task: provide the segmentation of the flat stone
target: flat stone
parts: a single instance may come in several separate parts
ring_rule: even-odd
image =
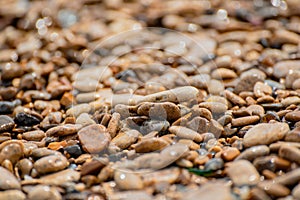
[[[93,124],[95,125],[90,125],[83,128],[78,132],[78,138],[84,150],[89,153],[98,153],[102,151],[108,146],[110,141],[111,141],[111,138],[109,134],[104,126],[97,124]]]
[[[82,126],[81,124],[62,124],[49,129],[46,131],[46,135],[49,137],[54,136],[65,136],[69,135],[76,134]]]
[[[114,174],[114,179],[117,185],[117,187],[123,190],[138,190],[143,189],[144,185],[142,180],[138,173],[132,172],[134,171],[122,170],[116,170]]]
[[[202,142],[203,140],[203,139],[202,135],[195,131],[191,129],[181,126],[171,126],[169,129],[170,132],[180,138],[193,140],[194,141],[198,143]]]
[[[18,180],[17,179],[11,172],[4,168],[0,166],[0,189],[3,190],[17,189],[21,189],[21,186]]]
[[[268,146],[264,145],[260,145],[256,146],[253,146],[244,150],[235,160],[239,160],[243,159],[251,161],[253,161],[255,158],[268,155],[270,152],[270,150]]]
[[[284,107],[286,107],[292,104],[298,105],[299,103],[300,105],[300,97],[296,96],[291,96],[293,97],[288,97],[282,100],[281,103]]]
[[[231,162],[226,169],[226,171],[228,175],[232,180],[234,184],[234,185],[238,186],[249,185],[254,185],[258,183],[260,179],[260,175],[259,174],[255,168],[249,161],[245,160],[240,160],[232,162]]]
[[[247,132],[244,136],[243,144],[247,147],[255,146],[257,145],[270,144],[279,140],[283,139],[285,136],[289,131],[289,126],[285,123],[263,123],[256,125],[249,130]]]
[[[48,155],[50,156],[46,156],[39,159],[34,163],[34,167],[37,171],[40,174],[44,174],[48,173],[55,172],[65,169],[69,164],[68,160],[62,155]]]
[[[269,170],[273,172],[275,172],[278,170],[286,170],[290,168],[291,164],[291,162],[283,158],[281,158],[275,155],[269,155],[271,156],[258,157],[253,161],[253,165],[255,166],[257,170],[261,172],[264,170]]]
[[[0,133],[2,132],[6,132],[12,130],[14,128],[15,124],[14,120],[8,116],[4,115],[0,115]]]
[[[46,137],[46,133],[44,131],[40,130],[35,130],[33,131],[29,131],[22,134],[22,138],[29,141],[40,141],[44,138]]]

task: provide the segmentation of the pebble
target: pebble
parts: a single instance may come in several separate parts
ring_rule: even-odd
[[[233,127],[244,126],[252,124],[259,122],[260,118],[261,117],[257,116],[253,115],[255,116],[250,116],[242,117],[234,119],[232,119],[231,123]]]
[[[15,118],[15,123],[20,126],[32,126],[40,123],[40,119],[39,119],[36,117],[32,115],[26,113],[20,112],[22,113],[18,113]]]
[[[86,103],[82,103],[84,104],[80,104],[73,106],[66,111],[67,116],[73,116],[78,117],[80,114],[85,113],[89,113],[91,110],[92,109],[90,105]]]
[[[257,187],[253,187],[255,188],[252,188],[251,193],[250,191],[251,198],[258,200],[271,200],[271,199],[265,192],[265,191]]]
[[[130,200],[134,199],[145,200],[153,200],[154,197],[146,192],[147,191],[133,191],[135,190],[131,191],[118,192],[110,194],[108,197],[111,200]]]
[[[237,75],[233,70],[225,68],[217,68],[219,69],[215,69],[212,73],[211,75],[213,79],[229,79],[236,78],[237,76]]]
[[[65,136],[75,134],[79,131],[80,128],[82,128],[82,125],[78,124],[63,124],[55,127],[51,128],[46,131],[46,135],[49,137],[58,136]]]
[[[298,79],[300,78],[300,71],[290,71],[287,75],[285,80],[285,84],[286,88],[291,88],[293,87],[293,83]]]
[[[6,190],[4,191],[0,191],[0,199],[7,200],[25,200],[26,198],[26,196],[22,191],[18,190]]]
[[[256,146],[253,146],[244,150],[235,160],[239,160],[243,159],[251,161],[253,161],[255,158],[268,155],[270,152],[270,150],[268,146],[264,145],[260,145]]]
[[[285,123],[263,123],[256,125],[249,130],[248,130],[244,136],[243,143],[246,147],[256,146],[257,145],[270,144],[279,140],[283,139],[285,136],[289,131],[289,126]]]
[[[261,82],[257,82],[254,86],[254,89],[253,90],[256,97],[261,97],[267,95],[271,95],[272,93],[272,88],[266,84],[265,84]]]
[[[275,183],[272,181],[262,181],[257,184],[257,186],[263,190],[268,194],[274,197],[284,197],[290,194],[290,190],[286,187],[280,184],[276,183]]]
[[[260,75],[253,73],[255,74],[244,75],[246,76],[241,76],[240,80],[238,81],[237,82],[235,86],[234,92],[238,94],[238,93],[246,91],[253,91],[254,86],[257,82],[264,81],[264,80]]]
[[[214,171],[221,169],[224,167],[224,161],[220,158],[213,158],[209,160],[205,163],[204,169],[205,167],[205,170]]]
[[[17,189],[21,189],[21,186],[18,180],[17,179],[11,172],[4,168],[0,166],[0,189],[3,190]]]
[[[203,137],[197,132],[191,129],[181,126],[171,126],[169,129],[170,132],[180,138],[193,140],[194,141],[198,143],[202,142],[203,141]]]
[[[281,103],[284,107],[287,107],[291,105],[291,104],[295,104],[296,105],[300,104],[300,97],[296,96],[291,96],[293,97],[288,97],[282,100]]]
[[[46,137],[46,133],[44,131],[40,130],[36,130],[32,131],[25,132],[22,134],[22,138],[29,141],[40,141],[44,138]]]
[[[138,108],[137,113],[139,115],[149,116],[152,119],[163,120],[174,121],[180,117],[181,115],[179,107],[176,104],[168,102],[160,103],[156,103],[144,102],[146,103],[142,103]]]
[[[292,193],[293,197],[296,199],[300,199],[300,184],[298,184],[293,188]]]
[[[95,174],[99,173],[100,170],[107,165],[107,160],[99,160],[101,159],[97,160],[96,159],[88,162],[85,162],[82,166],[80,174],[82,175],[80,176],[84,176],[90,174]]]
[[[289,132],[287,134],[285,137],[285,141],[292,142],[300,142],[300,127],[297,127],[295,128]]]
[[[8,160],[12,162],[12,164],[15,164],[18,160],[24,156],[24,147],[23,143],[17,140],[9,140],[0,144],[0,163],[7,159]]]
[[[22,178],[26,175],[29,175],[30,174],[33,167],[33,165],[32,161],[26,158],[23,159],[21,159],[16,165],[17,170],[18,169],[20,174]]]
[[[0,133],[10,131],[14,128],[15,124],[14,120],[8,116],[6,115],[0,115]]]
[[[237,105],[241,106],[246,105],[246,101],[239,96],[228,90],[225,90],[224,92],[224,96],[230,101],[234,104]]]
[[[290,112],[285,115],[285,119],[289,121],[296,122],[300,121],[300,111],[294,111]]]
[[[297,148],[292,146],[284,145],[281,148],[280,146],[279,152],[279,156],[292,162],[297,162],[295,163],[300,164],[300,150]]]
[[[76,124],[81,124],[82,126],[86,126],[94,124],[96,124],[96,122],[92,119],[91,118],[89,114],[87,113],[83,113],[79,115],[76,120]]]
[[[207,85],[207,90],[210,94],[215,95],[219,95],[223,92],[225,88],[224,89],[224,85],[221,81],[213,79],[209,81]]]
[[[229,148],[224,148],[223,153],[222,151],[221,157],[226,161],[231,161],[235,159],[236,157],[240,155],[240,151],[236,148],[232,147],[227,147]]]
[[[34,167],[36,171],[40,174],[43,174],[55,172],[65,169],[69,164],[68,160],[63,156],[55,155],[48,155],[50,156],[46,156],[39,159],[34,163]]]
[[[105,127],[101,125],[97,124],[92,124],[94,125],[90,125],[83,128],[78,132],[78,138],[82,146],[83,150],[89,153],[98,153],[102,151],[106,148],[107,148],[111,140],[111,138]]]
[[[255,168],[249,161],[245,160],[237,160],[237,161],[229,163],[227,169],[226,167],[226,171],[228,175],[236,186],[250,185],[254,185],[258,183],[260,179],[260,175],[259,174]]]
[[[65,147],[64,149],[71,157],[75,158],[79,157],[82,153],[82,151],[79,145],[75,144],[77,145],[73,145]]]
[[[47,199],[56,200],[62,200],[62,197],[58,190],[54,187],[51,187],[47,185],[40,185],[33,187],[28,193],[28,199],[35,200],[49,200]]]
[[[211,111],[212,115],[215,116],[213,115],[223,114],[227,111],[227,107],[228,108],[226,104],[221,103],[217,102],[201,102],[199,105],[199,107],[206,108]]]
[[[141,134],[136,130],[127,130],[125,131],[120,131],[117,136],[112,139],[111,143],[122,149],[125,149],[137,141],[138,137]]]
[[[295,169],[284,174],[280,176],[277,176],[274,180],[274,182],[285,185],[286,186],[294,185],[295,184],[299,182],[300,180],[300,169],[298,168]]]
[[[258,170],[262,172],[263,170],[267,169],[273,172],[274,172],[277,170],[286,170],[291,166],[291,162],[290,162],[287,160],[280,158],[279,157],[274,155],[270,155],[270,156],[261,157],[257,157],[253,162],[253,164],[257,169]]]
[[[119,171],[121,170],[116,170],[114,174],[114,179],[118,188],[119,188],[122,190],[138,190],[143,189],[144,185],[142,180],[138,173],[136,173],[132,171],[125,170]]]
[[[185,193],[181,199],[190,200],[198,199],[199,200],[217,199],[220,200],[232,200],[235,198],[231,195],[230,188],[223,183],[213,182],[211,183],[206,183],[202,185],[198,188],[193,190],[191,190]]]
[[[137,153],[146,153],[161,150],[170,144],[164,140],[160,138],[148,138],[150,139],[146,139],[139,142],[134,145],[134,148]]]
[[[115,112],[116,113],[113,113],[107,127],[107,130],[111,137],[112,138],[114,138],[116,136],[118,128],[119,128],[119,123],[121,116],[119,113]]]
[[[290,70],[291,71],[300,71],[300,61],[296,60],[290,60],[288,61],[281,61],[276,63],[273,68],[274,68],[274,70],[273,75],[277,78],[283,78],[287,76]]]

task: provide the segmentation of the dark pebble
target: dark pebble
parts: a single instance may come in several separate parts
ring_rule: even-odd
[[[0,104],[0,114],[3,114],[12,113],[15,107],[21,104],[21,101],[20,100],[16,100],[11,102],[9,101],[1,101]]]
[[[8,116],[4,115],[0,115],[0,133],[3,132],[9,131],[13,129],[15,125],[15,124],[13,120],[13,119]]]
[[[15,123],[20,126],[32,126],[40,123],[40,120],[36,117],[26,113],[20,112],[22,113],[18,113],[15,118]]]
[[[81,147],[80,149],[79,145],[71,145],[73,146],[68,146],[64,148],[65,151],[69,154],[71,155],[69,156],[76,158],[82,154]]]

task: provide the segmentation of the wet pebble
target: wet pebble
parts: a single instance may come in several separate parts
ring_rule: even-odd
[[[114,179],[117,185],[117,187],[123,190],[138,190],[143,189],[144,185],[143,186],[143,182],[139,174],[134,172],[135,171],[121,170],[116,170],[114,174]]]
[[[286,107],[292,104],[296,104],[294,105],[300,104],[300,97],[296,96],[291,96],[293,97],[288,97],[282,100],[281,103],[284,107]]]
[[[70,145],[72,146],[68,146],[63,149],[70,155],[70,156],[75,158],[79,157],[82,153],[81,149],[79,145]]]
[[[300,111],[294,111],[290,112],[285,115],[285,119],[289,121],[296,122],[300,121]]]
[[[0,163],[7,159],[8,160],[12,162],[12,164],[15,164],[18,160],[24,156],[24,147],[23,143],[17,140],[11,140],[1,143],[0,148]]]
[[[61,200],[62,198],[61,194],[60,193],[55,187],[51,187],[47,185],[40,185],[33,187],[28,193],[28,199],[37,200],[49,200],[47,199],[56,200]]]
[[[13,129],[15,125],[15,123],[13,119],[6,115],[0,115],[0,133],[3,132],[9,131]]]
[[[274,172],[277,170],[286,170],[290,167],[291,163],[289,161],[274,155],[269,155],[271,156],[258,157],[253,161],[253,165],[255,166],[258,171],[262,172],[262,171],[267,169],[273,172]]]
[[[63,124],[55,127],[51,128],[46,131],[46,135],[50,137],[53,136],[65,136],[74,134],[78,132],[81,127],[82,129],[82,125],[78,124]]]
[[[270,150],[268,146],[264,145],[259,145],[257,146],[253,146],[249,148],[244,150],[235,160],[245,159],[246,160],[253,161],[255,158],[267,155],[270,153]]]
[[[96,124],[96,123],[95,121],[91,119],[90,115],[86,113],[81,113],[83,114],[80,114],[76,120],[76,124],[81,124],[83,126],[91,125],[92,124]]]
[[[287,134],[285,137],[285,141],[292,142],[300,142],[300,127],[297,127],[295,128],[289,132]]]
[[[232,126],[236,127],[239,126],[244,126],[252,124],[259,122],[260,118],[259,116],[245,116],[247,117],[242,117],[234,119],[233,118],[231,122]]]
[[[59,171],[65,169],[69,164],[68,160],[63,156],[55,155],[48,155],[50,156],[46,156],[39,159],[34,163],[34,167],[36,171],[40,174],[44,174]]]
[[[213,158],[211,159],[205,163],[205,166],[204,166],[206,170],[210,170],[213,171],[221,169],[224,167],[224,161],[220,158]]]
[[[111,144],[113,144],[122,149],[125,149],[137,141],[138,137],[141,134],[136,130],[128,130],[124,131],[120,131],[117,136],[112,139]]]
[[[246,132],[245,136],[244,137],[243,144],[247,147],[248,147],[265,144],[269,144],[277,141],[280,140],[285,137],[289,130],[289,126],[285,123],[268,123],[270,124],[265,123],[261,123],[261,124],[256,125]]]
[[[236,157],[240,155],[240,151],[236,148],[232,147],[227,147],[229,148],[225,148],[222,153],[221,156],[225,161],[231,161],[235,159]]]
[[[32,115],[26,113],[20,112],[22,113],[18,113],[15,118],[15,123],[20,126],[30,126],[35,125],[40,123],[40,119],[39,119],[36,117]]]
[[[134,148],[137,153],[144,153],[156,151],[160,150],[164,148],[170,144],[164,140],[160,138],[148,138],[150,139],[146,139],[139,142],[134,145]]]
[[[249,185],[253,185],[258,183],[259,181],[260,176],[256,169],[255,168],[249,161],[245,160],[240,160],[233,162],[229,163],[227,169],[226,167],[226,171],[228,175],[236,186]]]
[[[22,134],[22,138],[29,141],[40,141],[44,138],[46,137],[46,133],[44,131],[40,130],[35,130],[33,131],[29,131]]]
[[[0,189],[2,190],[19,189],[22,187],[17,179],[11,172],[4,168],[0,166]]]
[[[111,140],[111,138],[105,127],[101,125],[95,124],[94,125],[90,125],[83,128],[78,132],[78,137],[84,151],[91,153],[98,153],[104,150],[108,145]]]
[[[202,142],[203,138],[202,135],[201,135],[197,132],[191,129],[181,126],[171,126],[169,129],[170,132],[180,138],[189,139],[194,141],[198,143]]]

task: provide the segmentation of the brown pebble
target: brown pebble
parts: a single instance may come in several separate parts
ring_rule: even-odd
[[[61,194],[60,194],[59,190],[54,187],[51,187],[47,185],[38,185],[31,189],[28,193],[28,199],[37,200],[49,200],[47,199],[56,200],[61,200],[62,198]]]
[[[258,116],[245,116],[247,117],[242,117],[234,119],[232,119],[231,123],[233,127],[242,126],[244,126],[256,123],[260,120],[260,117]]]
[[[294,111],[290,112],[285,115],[285,119],[289,121],[296,122],[300,121],[300,111]]]
[[[287,134],[285,137],[285,141],[292,142],[300,142],[300,127],[297,127],[295,128],[289,132]]]
[[[64,125],[59,125],[55,127],[51,128],[46,131],[46,135],[49,136],[64,136],[71,135],[77,133],[77,131],[83,126],[80,124],[62,124]]]
[[[290,190],[286,187],[278,183],[274,183],[273,181],[261,181],[263,182],[259,182],[257,186],[263,190],[268,194],[275,197],[284,197],[290,194]]]
[[[122,149],[126,149],[127,148],[131,145],[135,143],[137,141],[138,137],[141,134],[136,130],[127,130],[125,131],[120,131],[117,136],[112,139],[111,144],[113,144]]]
[[[292,162],[297,162],[295,163],[300,164],[300,150],[298,148],[290,146],[284,145],[279,149],[279,156],[288,160]]]
[[[18,190],[4,190],[6,191],[1,191],[0,194],[0,199],[7,200],[13,199],[14,200],[25,200],[26,198],[26,196],[22,191]]]
[[[10,141],[6,141],[2,143],[1,142],[0,149],[0,163],[2,163],[5,159],[9,160],[14,164],[20,159],[24,156],[24,145],[21,141],[15,140],[8,140]]]
[[[254,93],[256,97],[261,97],[267,95],[271,95],[272,93],[272,88],[268,85],[265,84],[261,82],[257,82],[254,86]]]
[[[22,138],[29,141],[41,141],[45,136],[46,138],[46,133],[44,131],[40,130],[35,130],[33,131],[29,131],[22,134]]]
[[[98,153],[102,151],[106,148],[108,147],[109,143],[111,140],[111,138],[105,127],[101,125],[97,124],[92,124],[94,125],[90,125],[83,128],[78,132],[78,138],[84,150],[89,153]]]
[[[123,190],[138,190],[143,189],[144,185],[143,186],[143,182],[139,174],[134,172],[135,171],[131,171],[125,170],[127,171],[116,170],[114,174],[114,179],[116,183],[117,187]]]
[[[117,113],[113,113],[111,118],[108,124],[107,129],[108,133],[110,134],[111,138],[114,138],[116,136],[118,128],[119,128],[119,123],[121,116],[120,114],[116,112]]]
[[[80,171],[81,176],[84,176],[90,174],[95,174],[99,173],[100,170],[107,165],[107,161],[103,159],[101,160],[94,160],[87,162],[86,162],[82,165],[81,172]]]
[[[0,189],[3,190],[15,189],[19,189],[22,187],[17,179],[11,172],[4,168],[0,166]]]
[[[150,139],[146,139],[139,142],[134,145],[134,148],[137,153],[144,153],[156,151],[160,150],[164,148],[170,144],[164,140],[160,138],[148,138]]]
[[[202,142],[203,138],[200,134],[193,130],[185,127],[179,126],[171,126],[169,129],[170,132],[174,134],[180,138],[189,139],[194,141],[198,143]]]
[[[227,161],[231,161],[235,159],[236,157],[240,155],[240,151],[236,148],[232,147],[227,147],[229,148],[225,148],[222,153],[221,155],[223,159]]]
[[[59,171],[66,168],[69,164],[68,160],[62,155],[61,156],[57,155],[50,155],[39,159],[34,163],[34,167],[40,175],[41,174],[45,174],[47,173]]]
[[[246,101],[239,96],[228,90],[225,90],[224,92],[224,96],[230,101],[234,104],[237,105],[241,106],[246,105]]]

